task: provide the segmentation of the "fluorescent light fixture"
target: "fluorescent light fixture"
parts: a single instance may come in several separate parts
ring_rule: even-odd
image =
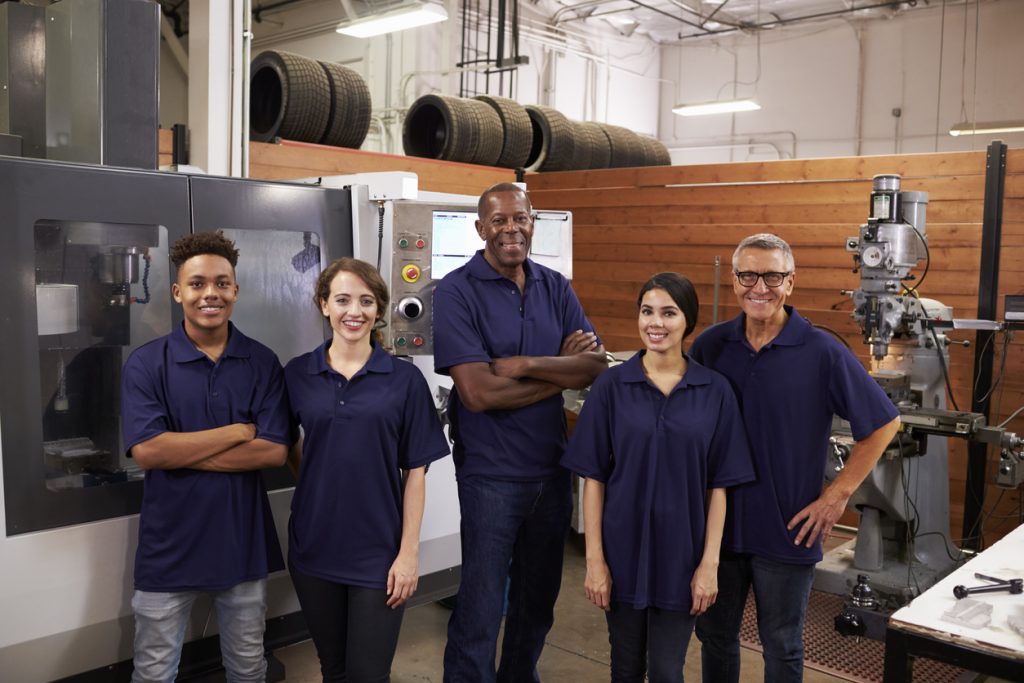
[[[949,130],[949,134],[952,136],[1017,132],[1024,132],[1024,121],[1001,121],[997,122],[978,122],[974,123],[966,122],[959,123],[955,125]]]
[[[721,101],[700,104],[686,105],[680,105],[672,109],[672,113],[683,116],[697,116],[758,110],[762,107],[750,99],[739,100]]]
[[[441,5],[422,3],[408,3],[388,11],[341,24],[336,29],[337,33],[362,38],[375,36],[440,22],[448,19],[447,11]]]

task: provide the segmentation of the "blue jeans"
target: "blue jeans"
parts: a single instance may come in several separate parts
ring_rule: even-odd
[[[449,622],[447,644],[444,656],[444,682],[449,683],[475,683],[539,681],[536,665],[554,618],[554,606],[560,587],[564,548],[571,510],[571,491],[568,471],[551,479],[538,482],[505,481],[476,476],[458,478],[461,516],[462,578],[455,609]],[[507,579],[509,579],[508,604],[501,658],[497,673],[495,667],[496,642],[501,622]]]
[[[738,683],[740,670],[739,635],[748,590],[753,586],[759,635],[762,644],[765,668],[764,681],[771,683],[796,682],[802,681],[804,652],[803,631],[805,616],[814,574],[814,565],[785,564],[754,556],[723,552],[718,571],[719,592],[715,604],[696,620],[696,633],[702,644],[702,673],[704,683]]]
[[[171,683],[176,679],[187,624],[194,602],[202,592],[194,591],[166,593],[135,590],[132,601],[136,625],[133,683]],[[265,625],[266,599],[266,580],[261,579],[239,584],[227,590],[211,593],[219,627],[222,658],[228,682],[243,681],[264,681],[266,673],[263,638]]]
[[[647,674],[650,683],[682,683],[685,658],[696,617],[685,611],[667,610],[654,607],[635,609],[627,603],[612,602],[611,608],[606,614],[609,630],[609,640],[611,647],[611,683],[643,683]]]

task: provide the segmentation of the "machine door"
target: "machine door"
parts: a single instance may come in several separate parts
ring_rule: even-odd
[[[138,513],[142,500],[142,471],[125,455],[120,432],[120,381],[123,362],[135,347],[168,333],[180,319],[180,309],[171,306],[168,245],[189,231],[188,178],[166,174],[0,158],[0,281],[6,294],[1,299],[0,409],[6,536]]]
[[[231,319],[244,333],[270,347],[284,364],[294,357],[313,349],[324,341],[327,328],[313,300],[315,282],[322,268],[335,258],[353,255],[350,191],[312,186],[192,175],[190,179],[194,232],[222,230],[228,238],[234,240],[240,253],[237,274],[240,291]],[[286,467],[263,472],[268,490],[290,487],[295,483]]]

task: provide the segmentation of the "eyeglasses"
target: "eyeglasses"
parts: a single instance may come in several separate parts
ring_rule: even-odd
[[[757,283],[758,279],[762,279],[767,287],[772,288],[778,288],[792,272],[768,272],[760,273],[749,271],[743,272],[736,272],[735,275],[740,284],[745,287],[754,287]]]
[[[517,228],[524,229],[531,225],[534,221],[533,214],[521,213],[513,216],[511,220]],[[498,215],[491,218],[488,222],[491,227],[498,229],[503,229],[509,224],[509,218],[503,215]]]

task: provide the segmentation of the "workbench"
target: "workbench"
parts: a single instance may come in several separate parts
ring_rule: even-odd
[[[986,626],[975,628],[942,620],[942,615],[953,608],[957,602],[952,589],[958,585],[970,587],[986,585],[986,581],[975,577],[976,573],[1003,579],[1024,577],[1024,524],[990,547],[980,553],[898,611],[889,620],[886,632],[884,678],[885,683],[911,682],[914,657],[924,657],[952,664],[971,671],[999,677],[1011,681],[1024,681],[1024,635],[1009,627],[1008,617],[1024,620],[1024,595],[999,592],[973,594],[968,597],[992,605],[991,620]]]

